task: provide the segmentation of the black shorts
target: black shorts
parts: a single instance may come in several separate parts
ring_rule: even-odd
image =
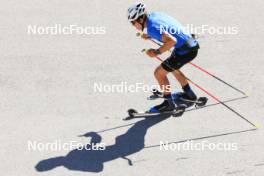
[[[162,68],[169,72],[180,69],[183,66],[191,61],[197,56],[198,52],[198,50],[192,50],[187,53],[183,55],[179,55],[176,50],[177,49],[174,49],[170,57],[168,58],[161,64]]]

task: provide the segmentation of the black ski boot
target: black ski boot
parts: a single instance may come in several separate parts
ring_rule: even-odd
[[[186,100],[187,100],[186,103],[187,106],[191,106],[195,103],[191,101],[195,101],[197,100],[197,96],[196,95],[192,90],[189,85],[188,83],[187,85],[183,87],[183,91],[184,91],[182,95],[181,96],[181,97],[183,101]]]
[[[173,111],[175,108],[175,106],[171,98],[167,98],[169,99],[166,99],[159,105],[153,107],[147,112],[153,113],[157,113],[164,112]]]

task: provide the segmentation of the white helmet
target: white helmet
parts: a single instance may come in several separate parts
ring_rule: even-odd
[[[128,9],[128,20],[131,22],[136,20],[141,16],[145,14],[146,14],[146,5],[142,3],[137,3],[133,5]]]

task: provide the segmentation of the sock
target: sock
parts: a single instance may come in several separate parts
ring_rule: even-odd
[[[186,97],[187,99],[196,100],[197,98],[197,97],[190,87],[188,83],[187,86],[186,84],[183,88],[185,95],[186,93]]]
[[[183,87],[182,88],[184,92],[187,92],[191,90],[190,86],[189,85],[188,83],[187,85],[186,85]]]

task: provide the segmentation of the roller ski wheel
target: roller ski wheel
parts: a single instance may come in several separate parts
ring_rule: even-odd
[[[128,112],[129,117],[133,118],[134,116],[134,114],[139,113],[134,109],[129,109]]]
[[[206,97],[202,97],[198,98],[198,99],[195,104],[195,107],[201,107],[205,106],[208,100],[208,98]]]

